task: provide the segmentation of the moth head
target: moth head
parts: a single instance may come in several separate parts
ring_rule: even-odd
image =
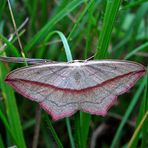
[[[83,60],[73,60],[72,63],[83,63],[85,61]]]

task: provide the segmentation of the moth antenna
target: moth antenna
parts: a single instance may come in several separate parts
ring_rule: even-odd
[[[94,58],[94,55],[86,59],[85,60],[84,62],[88,61]]]

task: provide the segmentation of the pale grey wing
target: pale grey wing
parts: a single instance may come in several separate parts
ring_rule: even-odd
[[[69,72],[68,73],[67,66],[61,66],[58,64],[42,64],[44,65],[30,66],[29,66],[17,69],[9,73],[6,79],[21,79],[31,81],[43,83],[49,84],[51,85],[55,83],[55,82],[57,78],[57,82],[61,81],[65,77],[66,77]],[[53,66],[50,66],[51,65]]]
[[[7,80],[17,80],[24,80],[33,82],[37,82],[43,84],[48,84],[48,85],[58,89],[63,89],[78,90],[90,87],[96,85],[97,83],[93,78],[92,80],[92,76],[89,72],[88,74],[87,68],[83,65],[77,66],[73,64],[75,63],[58,63],[56,64],[47,64],[34,66],[22,68],[15,70],[9,73],[6,79]]]
[[[145,67],[142,65],[138,63],[129,61],[121,60],[101,60],[97,61],[90,61],[86,62],[85,67],[86,65],[85,69],[90,77],[92,77],[93,80],[96,81],[96,84],[100,84],[111,79],[121,76],[123,76],[129,73],[133,73],[137,72],[146,71]]]
[[[145,74],[146,70],[144,66],[140,64],[134,62],[120,61],[106,61],[102,60],[104,61],[92,61],[86,64],[88,73],[92,73],[93,78],[92,79],[100,83],[90,89],[92,91],[89,91],[85,94],[86,96],[84,100],[86,100],[81,103],[81,109],[86,112],[90,112],[92,114],[102,115],[106,115],[107,111],[114,103],[117,98],[117,96],[123,94],[123,93],[128,91],[136,82],[141,77]]]
[[[78,63],[67,63],[47,64],[23,68],[17,70],[10,73],[7,77],[7,79],[17,79],[21,79],[40,83],[47,84],[54,87],[64,89],[75,90],[77,91],[85,89],[89,89],[89,87],[94,87],[99,84],[104,83],[104,82],[117,77],[126,75],[126,74],[134,72],[139,72],[145,70],[144,66],[141,65],[133,62],[117,61],[88,61],[90,62]]]
[[[33,100],[38,102],[43,109],[47,111],[51,115],[54,120],[57,120],[67,116],[69,116],[73,114],[78,110],[84,111],[93,114],[100,115],[104,115],[106,114],[108,109],[112,106],[118,95],[119,95],[129,90],[134,84],[144,73],[145,72],[140,72],[138,73],[132,73],[127,75],[123,77],[119,77],[110,81],[97,86],[97,87],[82,91],[78,92],[69,91],[63,90],[58,90],[49,86],[49,85],[37,83],[23,80],[8,80],[9,84],[13,86],[16,90],[24,96],[25,96]]]
[[[46,85],[41,85],[37,83],[33,83],[29,81],[19,80],[10,80],[8,81],[7,81],[17,92],[30,99],[39,103],[39,104],[46,112],[52,116],[53,120],[58,120],[67,116],[69,116],[73,114],[78,110],[79,110],[79,105],[78,103],[81,96],[82,95],[78,95],[76,99],[73,93],[67,93],[63,91],[55,89]]]
[[[117,96],[122,94],[128,91],[136,82],[141,77],[146,73],[144,72],[135,73],[137,72],[113,79],[107,82],[97,86],[96,88],[92,89],[92,91],[89,91],[85,93],[86,96],[84,100],[81,104],[81,110],[87,112],[91,113],[92,114],[101,115],[105,116],[109,108],[113,105],[117,98]]]
[[[70,78],[69,75],[69,67],[67,67],[67,64],[52,65],[48,66],[48,63],[47,65],[37,66],[28,67],[22,68],[15,70],[8,74],[6,78],[7,83],[9,83],[17,92],[30,99],[39,103],[42,108],[47,111],[51,115],[54,120],[57,120],[62,118],[66,116],[70,116],[71,115],[79,109],[78,101],[78,97],[80,98],[81,96],[80,94],[76,99],[73,95],[73,93],[65,93],[67,92],[64,88],[60,89],[54,86],[55,83],[58,84],[58,82],[60,87],[62,83],[64,85],[70,84],[69,81],[65,81],[64,82],[65,78]],[[51,82],[52,85],[51,85],[47,82]]]

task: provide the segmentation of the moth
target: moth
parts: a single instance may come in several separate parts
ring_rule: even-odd
[[[58,120],[65,117],[69,117],[79,110],[85,112],[92,114],[105,116],[110,107],[114,104],[118,96],[128,91],[132,87],[133,87],[137,80],[141,78],[146,72],[146,68],[142,65],[138,63],[130,61],[120,60],[89,60],[91,61],[76,60],[72,62],[52,62],[47,60],[39,59],[26,59],[26,61],[33,65],[14,70],[8,74],[5,80],[8,84],[12,86],[16,91],[25,97],[33,101],[36,101],[46,112],[52,116],[53,120]],[[1,57],[0,59],[1,61],[16,62],[23,62],[23,58],[11,58]]]

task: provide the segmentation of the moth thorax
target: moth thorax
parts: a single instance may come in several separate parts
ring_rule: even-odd
[[[74,78],[76,81],[80,81],[81,77],[81,75],[78,71],[74,73]]]

